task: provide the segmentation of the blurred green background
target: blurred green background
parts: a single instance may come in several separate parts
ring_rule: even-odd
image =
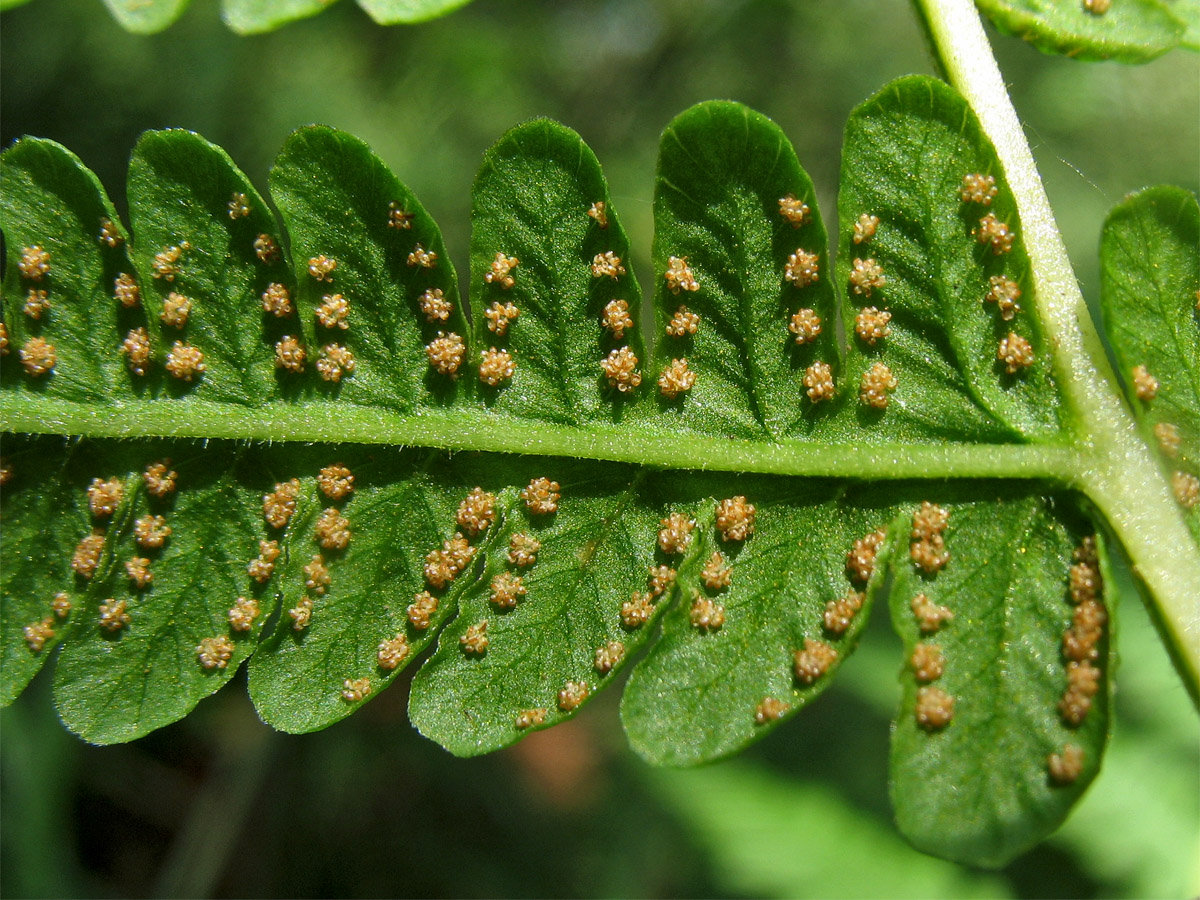
[[[412,732],[405,719],[406,685],[401,681],[348,721],[315,736],[287,737],[260,725],[239,682],[204,703],[190,718],[131,745],[98,749],[80,743],[57,723],[44,674],[0,719],[0,895],[21,896],[284,896],[1185,897],[1200,893],[1200,724],[1135,599],[1120,609],[1122,658],[1114,738],[1104,770],[1080,808],[1055,837],[998,873],[979,872],[930,859],[907,848],[891,826],[885,774],[890,711],[898,698],[899,647],[881,614],[834,687],[803,715],[735,761],[691,771],[651,770],[627,750],[617,718],[618,690],[607,691],[576,720],[485,759],[458,761]],[[598,153],[636,250],[634,265],[647,283],[657,135],[673,115],[700,99],[729,98],[746,102],[780,122],[815,180],[826,217],[833,220],[842,125],[850,109],[895,75],[933,70],[909,5],[886,0],[480,0],[448,18],[413,28],[380,28],[349,2],[267,36],[240,39],[222,27],[215,2],[200,0],[170,31],[149,39],[122,33],[97,0],[37,0],[0,18],[0,135],[5,146],[23,133],[58,139],[94,168],[121,208],[127,156],[143,129],[187,127],[224,146],[259,187],[288,131],[314,121],[345,128],[368,141],[439,219],[459,272],[466,270],[470,184],[482,153],[507,127],[532,116],[547,115],[576,128]],[[1096,295],[1098,234],[1106,211],[1128,191],[1162,181],[1200,188],[1200,57],[1180,51],[1138,69],[1044,57],[1012,38],[993,38],[1087,295]]]

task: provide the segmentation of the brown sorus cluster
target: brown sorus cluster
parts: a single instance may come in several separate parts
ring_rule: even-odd
[[[231,659],[235,648],[231,640],[225,635],[203,638],[196,650],[199,664],[206,669],[224,669]]]
[[[510,539],[507,557],[510,564],[519,567],[529,567],[536,563],[537,555],[541,545],[537,539],[525,533],[516,533]]]
[[[1095,664],[1100,654],[1099,647],[1107,620],[1107,613],[1102,601],[1103,587],[1095,538],[1088,535],[1074,551],[1074,563],[1069,570],[1068,581],[1069,598],[1074,607],[1071,626],[1063,633],[1063,654],[1067,661],[1068,686],[1059,704],[1060,713],[1067,724],[1073,726],[1082,724],[1100,687],[1101,671]]]
[[[356,679],[345,679],[343,683],[343,688],[341,692],[341,697],[347,702],[353,703],[361,701],[372,693],[372,687],[369,678],[363,677]]]
[[[487,635],[488,620],[484,620],[469,627],[466,632],[460,639],[460,645],[465,653],[470,655],[481,656],[486,653],[489,642]]]
[[[755,532],[756,509],[754,505],[748,502],[745,496],[739,495],[721,501],[717,504],[715,521],[718,530],[725,541],[744,541]]]
[[[784,274],[785,280],[789,282],[798,288],[802,288],[819,280],[819,254],[811,253],[800,247],[794,252],[790,254],[785,265]]]
[[[523,583],[522,577],[504,571],[494,576],[491,581],[491,594],[488,600],[499,609],[514,609],[517,604],[527,593],[527,589]]]
[[[847,555],[846,569],[852,580],[866,584],[873,573],[878,550],[886,536],[885,529],[879,529],[855,541],[851,550]]]
[[[860,384],[860,401],[863,405],[880,410],[886,409],[889,404],[889,393],[895,390],[898,386],[898,380],[887,365],[881,362],[875,362],[870,368],[863,373]]]
[[[615,299],[608,302],[604,309],[601,321],[602,327],[606,329],[615,340],[623,338],[626,330],[633,328],[633,321],[630,314],[628,301],[622,299]]]
[[[622,263],[622,259],[611,251],[595,255],[591,266],[593,278],[609,277],[615,280],[626,274],[626,270]]]
[[[951,621],[954,617],[954,613],[946,607],[937,604],[930,600],[926,594],[918,593],[912,600],[910,605],[921,632],[927,634],[935,632],[945,623]]]
[[[430,626],[431,618],[437,611],[439,600],[427,591],[422,591],[414,596],[413,602],[407,608],[407,616],[412,627],[418,630],[425,630]]]
[[[431,551],[425,558],[424,574],[427,582],[436,589],[440,589],[453,580],[468,565],[475,555],[475,548],[471,547],[462,533],[456,533],[452,538],[444,542],[442,549]]]
[[[610,641],[595,651],[594,668],[599,674],[606,674],[621,662],[625,654],[625,645],[619,641]]]
[[[559,708],[565,711],[573,710],[583,703],[590,693],[590,688],[586,683],[582,682],[567,681],[564,686],[558,693],[557,698]]]
[[[380,668],[391,671],[395,669],[409,656],[410,648],[406,636],[401,633],[392,638],[381,641],[377,651],[377,662]]]
[[[849,281],[853,292],[858,295],[870,297],[874,290],[880,289],[885,286],[887,280],[882,267],[874,258],[861,259],[855,257],[849,277]]]
[[[807,223],[811,217],[809,205],[789,194],[778,199],[779,211],[780,215],[794,228],[798,228]]]
[[[990,247],[994,255],[1000,255],[1010,252],[1015,238],[1015,234],[1008,225],[997,218],[994,213],[989,213],[980,219],[978,228],[974,232],[976,239],[979,243]]]
[[[630,392],[640,385],[642,378],[641,373],[636,369],[639,363],[638,356],[627,346],[610,351],[607,357],[601,360],[599,365],[609,387],[615,388],[622,393]]]
[[[536,515],[548,515],[556,512],[561,496],[559,483],[543,477],[533,479],[520,495],[530,513]]]
[[[459,505],[456,516],[457,524],[470,536],[474,537],[489,527],[495,519],[495,505],[496,499],[494,495],[477,486],[468,495]]]
[[[762,725],[782,718],[791,705],[772,697],[765,697],[757,706],[755,710],[754,719],[756,725]]]
[[[806,685],[810,685],[827,672],[836,661],[838,657],[837,651],[830,645],[823,641],[806,638],[803,649],[795,652],[794,657],[794,669],[797,680]]]
[[[960,194],[961,200],[966,203],[975,203],[987,206],[991,204],[992,200],[996,197],[998,190],[993,176],[979,173],[971,173],[963,176]]]
[[[510,289],[515,285],[515,279],[512,272],[519,264],[518,258],[508,256],[502,252],[498,252],[484,275],[484,282],[491,284],[496,284],[505,290]]]
[[[725,609],[723,605],[696,593],[689,611],[689,617],[692,625],[700,631],[714,631],[720,629],[725,623]]]
[[[499,336],[503,336],[507,333],[510,323],[519,317],[520,311],[516,305],[507,301],[503,303],[496,301],[484,312],[488,329]]]
[[[944,531],[947,527],[949,515],[948,511],[926,500],[914,514],[911,536],[910,555],[913,561],[920,569],[929,574],[935,573],[945,567],[951,557],[945,547]]]
[[[261,611],[258,603],[254,598],[238,597],[235,602],[234,606],[229,609],[227,615],[231,628],[235,631],[250,631]]]
[[[440,374],[446,375],[453,379],[457,379],[466,351],[465,344],[460,336],[453,332],[438,331],[434,339],[426,345],[425,350],[430,366]]]
[[[928,731],[940,730],[949,724],[954,714],[955,698],[938,687],[922,687],[917,690],[915,709],[915,717],[918,725]]]
[[[274,528],[279,529],[286,527],[295,511],[301,485],[298,479],[293,478],[290,481],[276,484],[273,492],[263,495],[263,509],[264,517],[269,525]]]
[[[78,576],[84,578],[89,578],[95,575],[97,570],[100,566],[100,557],[104,550],[104,533],[97,530],[84,538],[76,547],[71,557],[71,567]]]
[[[681,291],[696,292],[699,288],[699,284],[687,262],[687,256],[681,257],[669,256],[667,268],[664,273],[664,277],[671,292],[677,294]]]
[[[850,590],[843,597],[827,602],[823,615],[824,628],[832,634],[840,636],[846,632],[857,614],[861,609],[865,598],[863,593]]]
[[[671,555],[685,553],[691,542],[695,521],[686,515],[679,513],[675,513],[660,521],[661,527],[658,538],[658,545],[662,552]]]

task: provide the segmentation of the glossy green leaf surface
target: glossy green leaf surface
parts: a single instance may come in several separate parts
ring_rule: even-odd
[[[696,375],[696,387],[677,402],[664,404],[664,414],[695,431],[769,439],[811,434],[822,413],[804,395],[803,377],[807,366],[819,361],[836,362],[835,301],[829,271],[828,242],[811,181],[799,164],[790,143],[774,123],[739,104],[714,102],[699,105],[677,117],[663,133],[655,193],[656,324],[661,368],[669,358],[685,358]],[[785,281],[782,274],[790,253],[798,251],[817,254],[817,280],[800,288]],[[790,315],[802,307],[814,310],[824,323],[815,340],[798,347],[788,329]],[[694,334],[670,334],[665,329],[682,305],[701,317]],[[787,196],[808,205],[806,220],[797,227],[781,214],[780,199]],[[673,258],[692,272],[695,289],[665,279]]]
[[[1112,666],[1111,618],[1095,647],[1099,686],[1080,725],[1067,720],[1058,705],[1069,684],[1063,638],[1080,603],[1068,586],[1073,551],[1084,537],[1068,515],[1043,499],[1014,492],[1005,497],[944,503],[949,519],[943,535],[949,562],[932,572],[897,552],[890,600],[893,624],[905,644],[904,693],[892,737],[891,790],[898,826],[915,846],[967,863],[990,867],[1002,864],[1042,839],[1059,825],[1096,773],[1108,735]],[[1049,755],[1063,753],[1069,744],[1082,751],[1082,769],[1066,784],[1049,772]],[[920,716],[939,690],[954,699],[947,724]],[[954,616],[932,629],[918,615],[921,596]]]
[[[712,525],[713,509],[702,510],[701,538],[680,566],[676,589],[681,600],[663,619],[663,634],[650,656],[637,667],[624,696],[621,715],[633,747],[648,760],[661,764],[686,765],[728,756],[760,738],[821,693],[854,647],[882,584],[887,545],[880,549],[869,584],[849,569],[847,561],[856,541],[889,524],[894,512],[876,490],[857,492],[818,481],[773,483],[747,479],[736,488],[754,500],[757,510],[756,533],[742,543],[726,541]],[[696,628],[692,616],[695,601],[712,595],[723,605],[725,622],[717,631]],[[796,654],[808,649],[810,641],[835,654],[819,676],[802,678],[796,670]],[[716,592],[709,588],[702,573],[713,552],[726,554],[733,568],[732,584]],[[851,595],[862,608],[849,611],[846,623],[826,618],[827,607]],[[762,715],[764,701],[785,704],[778,712]],[[692,490],[702,489],[705,482],[684,483]]]
[[[1127,63],[1144,63],[1156,58],[1179,44],[1185,35],[1184,17],[1196,18],[1193,0],[1127,0],[1109,3],[1102,0],[1091,5],[1083,2],[1056,2],[1052,0],[975,0],[978,6],[1001,31],[1023,38],[1044,52],[1058,53],[1085,60],[1115,60]]]
[[[294,384],[304,384],[307,397],[334,399],[347,403],[404,410],[447,403],[454,398],[455,383],[429,373],[424,347],[434,332],[419,311],[419,297],[426,291],[437,290],[454,311],[438,328],[465,333],[465,321],[458,300],[456,277],[437,226],[413,196],[366,145],[347,134],[317,125],[297,131],[290,137],[271,171],[271,188],[288,230],[293,269],[297,274],[296,311],[314,362],[327,355],[331,344],[350,350],[355,368],[340,380],[322,382],[313,377],[312,366]],[[317,308],[339,296],[349,308],[346,317],[322,322]],[[433,255],[431,268],[414,264],[411,255],[419,247]],[[312,268],[315,259],[329,260],[336,268],[316,276]],[[393,210],[402,214],[405,227],[391,227]]]
[[[1200,249],[1200,208],[1194,195],[1179,188],[1161,187],[1143,190],[1129,197],[1111,211],[1104,225],[1101,242],[1102,283],[1101,304],[1105,327],[1146,440],[1157,448],[1164,471],[1193,533],[1200,542],[1200,428],[1200,270],[1196,267]]]
[[[856,393],[864,374],[877,364],[887,365],[899,382],[883,415],[854,402],[831,426],[844,435],[869,422],[869,440],[917,441],[936,440],[1045,441],[1059,431],[1060,405],[1040,324],[1028,311],[1032,303],[1029,264],[1014,205],[994,152],[955,93],[940,82],[916,77],[899,80],[854,111],[847,125],[839,206],[841,226],[837,280],[847,291],[842,323],[850,345],[842,391]],[[1033,363],[1011,371],[997,358],[1000,343],[1013,333],[1030,343]],[[997,305],[986,301],[993,278],[1013,282],[1022,296],[1011,318],[1006,320]],[[856,331],[859,315],[873,307],[890,313],[889,335],[873,342]],[[1011,249],[998,253],[976,237],[990,215],[1012,233]],[[986,203],[963,200],[965,176],[992,178],[997,194]],[[862,294],[852,280],[859,261],[880,266],[885,284]],[[863,214],[880,219],[872,238],[855,243],[853,226]]]
[[[6,464],[13,467],[14,475],[4,486],[4,526],[0,531],[0,552],[5,562],[0,574],[0,621],[3,633],[3,650],[0,656],[0,697],[5,705],[13,701],[48,660],[55,645],[65,637],[78,617],[85,585],[77,581],[70,563],[79,538],[88,533],[88,508],[82,491],[88,482],[83,472],[67,473],[71,455],[59,437],[5,436],[3,443]],[[28,643],[28,628],[45,623],[52,632],[37,650]],[[52,606],[53,599],[60,593],[67,595],[72,607],[60,616]],[[59,527],[47,530],[44,524],[50,519],[59,519]],[[26,465],[47,477],[31,478]],[[11,503],[14,495],[22,495],[25,502]]]
[[[266,203],[223,151],[191,132],[175,130],[146,133],[133,153],[129,175],[130,221],[137,237],[132,258],[140,276],[142,304],[160,354],[167,357],[178,343],[201,349],[205,371],[183,385],[157,367],[145,376],[127,375],[127,380],[136,392],[252,406],[279,394],[270,330],[264,333],[261,294],[273,279],[290,280],[281,264],[264,265],[254,251],[258,234],[278,235],[279,229]],[[182,323],[166,308],[181,301],[185,297],[190,310]]]
[[[483,405],[497,414],[522,420],[537,419],[576,427],[596,420],[622,422],[637,397],[646,397],[647,390],[627,392],[608,386],[599,364],[603,356],[626,345],[637,358],[644,359],[643,329],[637,321],[620,340],[600,326],[603,310],[609,302],[623,299],[634,317],[640,317],[641,295],[629,261],[629,245],[596,157],[576,133],[548,120],[536,120],[509,131],[485,156],[473,191],[471,264],[475,359],[491,349],[507,351],[514,361],[515,373],[500,386],[476,384]],[[515,304],[520,317],[505,325],[487,315],[490,308]],[[507,277],[514,279],[510,287],[491,270],[499,257],[518,261]],[[612,274],[596,275],[595,259],[613,253]],[[587,214],[596,202],[604,205],[604,224]]]
[[[48,341],[63,358],[44,382],[22,381],[17,374],[20,370],[14,353],[0,358],[0,368],[6,387],[93,404],[129,389],[119,354],[121,326],[135,327],[145,322],[138,310],[127,310],[110,301],[115,277],[124,272],[133,273],[119,216],[93,174],[71,153],[52,141],[25,139],[6,152],[0,182],[0,209],[4,217],[5,238],[14,250],[23,254],[27,248],[48,254],[50,270],[39,278],[19,279],[17,266],[11,263],[5,279],[4,320],[10,342],[18,348],[34,337]],[[25,312],[31,295],[44,290],[49,307],[35,317]],[[99,238],[105,220],[113,224],[116,245],[111,247]]]

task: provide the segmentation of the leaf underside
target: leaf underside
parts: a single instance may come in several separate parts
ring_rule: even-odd
[[[1188,500],[1187,522],[1196,540],[1200,541],[1200,366],[1200,273],[1196,262],[1200,252],[1200,207],[1192,193],[1173,187],[1155,187],[1133,194],[1113,209],[1106,220],[1101,237],[1101,311],[1128,397],[1148,444],[1156,447],[1164,471],[1181,501]]]
[[[977,6],[1001,31],[1024,39],[1043,52],[1061,54],[1084,60],[1113,60],[1126,63],[1145,63],[1180,45],[1197,49],[1196,21],[1200,12],[1200,4],[1192,0],[1075,0],[1066,3],[1054,0],[976,0]]]
[[[1097,683],[1088,715],[1071,728],[1057,710],[1069,677],[1060,642],[1072,622],[1068,569],[1090,527],[1074,498],[1029,481],[952,486],[938,469],[889,483],[887,466],[854,479],[704,472],[711,441],[734,438],[768,453],[808,449],[849,459],[874,446],[884,460],[956,444],[999,456],[1065,445],[1065,423],[1040,326],[1028,310],[1006,319],[984,299],[995,276],[1010,280],[1034,308],[1015,209],[992,150],[964,102],[942,83],[916,77],[893,84],[855,111],[847,128],[836,267],[809,180],[781,131],[764,117],[733,103],[705,103],[680,115],[664,133],[655,200],[654,298],[643,304],[620,223],[597,160],[573,131],[542,119],[512,129],[487,153],[474,188],[469,318],[435,222],[367,146],[333,128],[305,127],[290,137],[269,177],[285,229],[221,149],[186,131],[149,132],[136,148],[129,172],[130,235],[92,174],[56,143],[25,138],[4,154],[0,216],[9,252],[3,311],[10,351],[0,359],[2,420],[40,423],[4,437],[1,696],[9,703],[56,652],[55,697],[67,727],[97,744],[130,740],[181,717],[248,661],[250,695],[265,721],[287,732],[312,732],[355,712],[432,646],[412,685],[409,716],[420,731],[460,756],[491,751],[568,718],[631,665],[620,714],[633,746],[650,761],[680,765],[727,757],[768,733],[821,692],[851,652],[877,598],[887,600],[908,653],[936,639],[946,665],[930,684],[955,698],[955,716],[940,727],[918,727],[913,666],[905,660],[892,763],[898,820],[917,845],[986,866],[1000,864],[1053,830],[1096,771],[1107,733],[1111,641],[1096,643]],[[547,453],[548,435],[615,441],[633,450],[671,435],[679,451],[654,467]],[[929,500],[947,512],[938,563],[922,564],[912,517]],[[461,532],[473,550],[452,580],[430,577],[430,556]],[[934,637],[918,634],[911,603],[918,593],[955,614]],[[1083,766],[1065,786],[1048,775],[1048,758],[1069,743],[1082,750]],[[879,363],[896,377],[878,408],[865,403],[863,378]],[[961,198],[962,177],[993,175],[997,194],[989,206]],[[1015,238],[1001,255],[975,238],[990,212]],[[264,498],[296,478],[287,521],[264,519]],[[317,472],[337,463],[354,475],[353,491],[331,497]],[[150,346],[144,374],[132,374],[126,336],[144,327]],[[1008,372],[997,346],[1012,334],[1027,342],[1028,363]],[[72,569],[77,544],[95,529],[100,536],[89,578]],[[120,479],[112,511],[89,506],[92,479]],[[172,531],[159,548],[138,543],[148,517],[161,516]],[[128,308],[112,298],[115,278],[134,275],[142,301]],[[823,324],[814,340],[798,344],[793,317],[805,309]],[[237,440],[203,440],[220,421],[256,422]],[[205,369],[179,378],[179,343],[201,350]],[[539,477],[557,481],[555,509],[529,502]],[[459,506],[475,487],[491,496],[485,522]],[[165,460],[176,487],[157,496],[147,466]],[[403,450],[371,438],[374,427],[407,428]],[[55,346],[53,371],[36,374],[36,338]],[[877,263],[884,277],[863,289],[852,260]],[[247,567],[273,541],[272,570],[259,582]],[[809,374],[827,364],[834,394],[824,400]],[[137,587],[126,564],[145,558],[154,581]],[[109,631],[99,621],[123,601],[129,623]],[[669,515],[691,525],[685,542],[662,534]],[[408,608],[424,590],[437,601],[425,621]],[[794,255],[812,253],[817,279],[797,276]],[[856,243],[854,225],[861,214],[878,216],[876,229]],[[753,528],[738,534],[739,497],[754,507]],[[293,372],[278,349],[289,340],[306,355]],[[28,316],[29,293],[44,290],[50,307]],[[674,580],[650,591],[658,568],[674,569]],[[125,434],[133,440],[60,437],[77,433]],[[234,630],[231,608],[258,612]],[[290,311],[262,300],[286,290]],[[50,608],[59,594],[71,603],[65,617]],[[536,563],[518,556],[536,539]],[[884,331],[862,332],[862,314]]]

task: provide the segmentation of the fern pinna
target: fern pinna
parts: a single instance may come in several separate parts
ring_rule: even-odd
[[[4,430],[2,699],[10,703],[56,650],[55,698],[66,726],[96,744],[131,740],[182,717],[247,663],[250,695],[265,722],[291,733],[321,729],[351,714],[418,661],[408,709],[418,730],[460,756],[488,752],[569,718],[630,666],[621,715],[632,745],[651,762],[687,765],[728,756],[764,736],[821,692],[851,652],[877,600],[884,599],[905,647],[891,767],[898,823],[916,845],[966,862],[1000,865],[1054,830],[1097,771],[1108,731],[1114,632],[1106,590],[1115,538],[1141,563],[1152,591],[1195,588],[1200,568],[1197,462],[1196,199],[1172,188],[1146,192],[1117,208],[1106,232],[1106,315],[1119,362],[1133,371],[1130,402],[1144,433],[1145,489],[1166,532],[1138,538],[1122,518],[1096,448],[1112,442],[1080,413],[1074,363],[1056,349],[1060,329],[1033,275],[1016,204],[994,150],[965,101],[942,82],[917,76],[892,83],[853,113],[847,126],[835,260],[809,178],[776,125],[736,103],[706,102],[683,113],[663,133],[655,200],[654,297],[644,303],[630,263],[629,243],[596,158],[573,131],[544,119],[514,127],[486,155],[474,189],[469,313],[435,221],[363,142],[327,127],[305,127],[290,137],[270,174],[272,208],[221,150],[188,131],[146,133],[129,166],[129,233],[96,179],[61,145],[27,137],[4,153],[0,215],[7,245],[0,423]],[[1157,313],[1123,327],[1148,281]],[[1183,353],[1155,353],[1154,329],[1181,335]],[[1185,542],[1167,565],[1153,558],[1154,541]]]

